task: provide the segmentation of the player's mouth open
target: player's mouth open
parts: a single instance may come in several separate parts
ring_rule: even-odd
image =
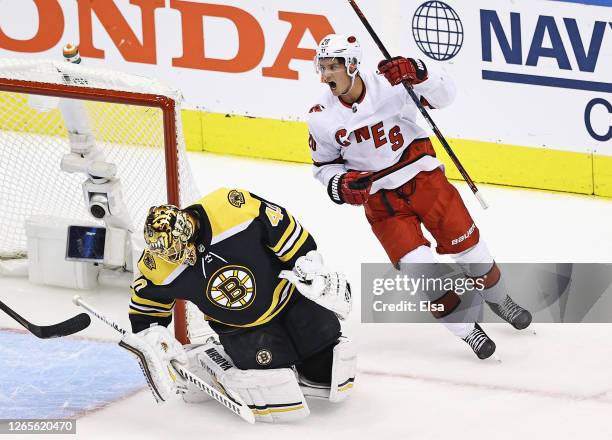
[[[328,86],[332,89],[330,90],[335,90],[336,88],[336,83],[333,81],[332,81],[328,83]]]

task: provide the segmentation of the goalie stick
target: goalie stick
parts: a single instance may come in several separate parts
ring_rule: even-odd
[[[45,339],[67,336],[81,331],[88,327],[91,322],[89,315],[82,313],[62,322],[56,324],[45,326],[38,326],[28,321],[4,303],[0,301],[0,308],[7,314],[38,338]]]
[[[175,362],[171,362],[172,366],[179,375],[185,380],[191,383],[214,399],[252,425],[255,421],[253,413],[243,400],[237,396],[233,395],[229,398],[221,393],[216,389],[208,384],[179,364]],[[95,317],[99,319],[123,335],[129,332],[104,315],[99,312],[94,308],[83,300],[78,294],[73,299],[74,304],[83,308]]]
[[[447,153],[457,168],[463,178],[477,198],[483,209],[490,207],[486,201],[450,146],[445,138],[423,105],[422,105],[411,84],[403,80],[403,85],[418,109],[433,131]],[[382,53],[386,60],[390,60],[391,56],[363,13],[354,0],[347,0]],[[352,189],[358,189],[367,186],[368,181],[356,181]],[[369,178],[374,181],[383,176],[376,173]]]

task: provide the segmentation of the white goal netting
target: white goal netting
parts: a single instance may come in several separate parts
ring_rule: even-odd
[[[90,215],[81,184],[88,178],[82,173],[68,173],[59,168],[63,156],[71,152],[70,132],[75,124],[94,139],[95,149],[100,152],[98,159],[115,165],[134,234],[141,234],[148,207],[169,202],[169,189],[182,206],[200,197],[187,160],[180,113],[181,94],[157,81],[147,78],[60,61],[0,59],[0,274],[3,265],[14,264],[15,260],[27,258],[26,219],[37,216],[61,217],[88,224],[103,224]],[[188,314],[198,327],[205,327],[202,314],[190,307]],[[72,117],[67,117],[65,107],[72,108]],[[178,324],[187,330],[187,322]]]
[[[176,103],[174,151],[178,164],[179,195],[181,204],[197,199],[199,195],[186,158],[180,115],[181,94],[154,80],[112,71],[93,69],[64,62],[17,60],[0,60],[0,79],[6,79],[9,84],[0,93],[0,259],[25,255],[26,243],[24,224],[26,218],[37,214],[63,217],[90,222],[95,222],[84,201],[81,184],[85,179],[84,174],[63,172],[60,168],[61,157],[70,152],[66,122],[58,106],[61,100],[72,99],[70,91],[52,97],[20,93],[10,90],[10,81],[31,81],[44,84],[55,84],[139,94],[152,94],[169,97]],[[130,104],[119,104],[101,101],[80,100],[85,114],[81,115],[91,129],[97,147],[101,148],[104,160],[117,166],[117,177],[121,180],[123,195],[136,231],[141,231],[148,206],[168,202],[165,146],[163,113],[160,108]]]

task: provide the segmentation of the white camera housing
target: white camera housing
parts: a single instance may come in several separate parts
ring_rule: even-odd
[[[106,183],[97,183],[91,177],[83,183],[83,191],[84,199],[88,205],[91,215],[98,219],[103,219],[105,223],[108,227],[122,228],[130,231],[133,229],[129,215],[123,199],[120,180],[115,178],[107,179]]]
[[[108,200],[105,194],[99,193],[88,193],[87,197],[89,198],[89,206],[90,214],[94,217],[98,219],[102,219],[107,216],[110,212],[110,208],[108,204]]]

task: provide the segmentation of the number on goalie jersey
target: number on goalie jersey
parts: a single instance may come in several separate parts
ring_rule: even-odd
[[[138,332],[156,323],[166,326],[170,323],[175,299],[185,299],[197,305],[210,321],[233,327],[252,327],[267,323],[283,310],[296,292],[294,286],[286,280],[278,278],[279,271],[293,267],[297,258],[316,248],[315,240],[288,211],[246,191],[222,188],[208,195],[186,209],[196,217],[200,224],[195,242],[197,257],[194,265],[174,264],[160,258],[145,250],[138,263],[139,272],[132,286],[132,296],[129,313],[133,331]]]

